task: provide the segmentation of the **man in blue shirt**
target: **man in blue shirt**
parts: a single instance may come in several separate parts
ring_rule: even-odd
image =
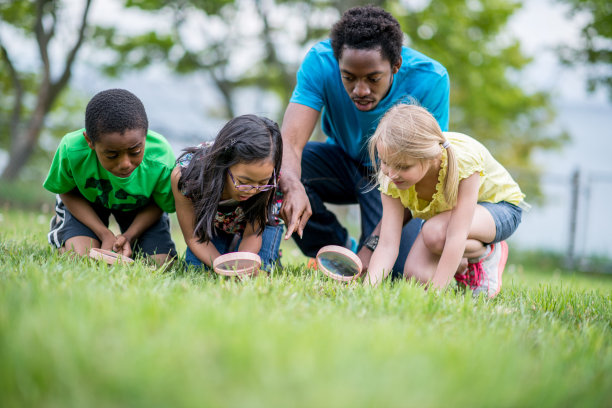
[[[282,175],[279,185],[285,196],[281,214],[288,227],[285,239],[295,233],[300,237],[295,242],[307,256],[313,257],[322,246],[331,244],[351,247],[351,240],[346,230],[324,204],[359,204],[361,212],[361,235],[358,254],[366,267],[377,240],[382,212],[379,190],[370,188],[370,165],[366,149],[368,139],[375,130],[380,119],[391,106],[402,102],[417,103],[426,108],[435,116],[443,131],[448,129],[449,83],[447,71],[441,64],[418,52],[402,45],[403,35],[400,25],[392,15],[378,7],[366,6],[349,9],[332,28],[331,38],[315,45],[307,54],[297,74],[297,84],[285,113],[281,131],[284,145]],[[420,220],[411,221],[407,213],[398,265],[402,265],[421,224]],[[321,114],[321,128],[327,137],[326,143],[308,142]]]

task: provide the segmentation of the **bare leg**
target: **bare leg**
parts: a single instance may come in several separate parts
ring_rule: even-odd
[[[150,258],[154,260],[157,265],[157,266],[161,266],[167,263],[169,263],[168,267],[175,262],[174,261],[175,257],[170,257],[169,254],[156,254],[154,255],[150,255]]]
[[[420,283],[427,284],[432,279],[439,261],[440,255],[431,252],[427,247],[424,242],[422,231],[420,232],[412,246],[406,260],[404,267],[404,277],[407,279],[414,279]]]
[[[404,268],[404,277],[413,278],[423,283],[429,282],[433,277],[446,241],[446,233],[450,219],[451,212],[447,211],[433,217],[425,223],[408,256]],[[496,231],[493,216],[483,207],[477,204],[466,244],[464,258],[473,258],[482,255],[486,249],[485,242],[490,242],[494,239]],[[458,267],[461,271],[465,270],[465,265],[463,261]],[[452,276],[448,276],[448,281],[452,281]]]
[[[101,242],[95,239],[93,239],[87,236],[74,236],[76,237],[69,238],[59,250],[60,253],[71,252],[83,256],[87,256],[89,252],[90,248],[100,248]]]

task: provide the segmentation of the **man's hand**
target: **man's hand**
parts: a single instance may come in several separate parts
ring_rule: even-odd
[[[308,220],[312,214],[312,211],[309,200],[304,187],[300,180],[294,177],[286,177],[281,180],[281,191],[283,191],[283,202],[280,213],[287,226],[287,231],[284,239],[286,240],[290,238],[293,232],[297,232],[301,239],[305,227]]]

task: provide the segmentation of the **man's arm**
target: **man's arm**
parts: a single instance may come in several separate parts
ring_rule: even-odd
[[[286,109],[281,130],[283,142],[283,161],[281,171],[282,175],[279,182],[280,188],[284,195],[281,215],[288,227],[285,239],[289,238],[296,231],[301,237],[305,226],[312,213],[310,203],[304,187],[300,180],[301,174],[301,160],[303,150],[313,131],[318,119],[320,112],[307,106],[291,102]]]

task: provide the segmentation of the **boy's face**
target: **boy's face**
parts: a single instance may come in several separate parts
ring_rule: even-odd
[[[97,141],[94,144],[84,131],[84,135],[90,148],[95,151],[97,157],[102,167],[117,177],[124,178],[129,177],[134,170],[141,164],[144,154],[146,135],[146,130],[142,129],[130,129],[121,133],[117,132],[101,134]]]
[[[371,49],[358,49],[350,48],[345,46],[339,61],[339,66],[343,84],[347,93],[359,111],[369,111],[374,109],[378,104],[387,94],[393,82],[393,75],[398,72],[402,62],[401,60],[396,64],[392,66],[388,59],[383,58],[382,54],[379,48]]]

